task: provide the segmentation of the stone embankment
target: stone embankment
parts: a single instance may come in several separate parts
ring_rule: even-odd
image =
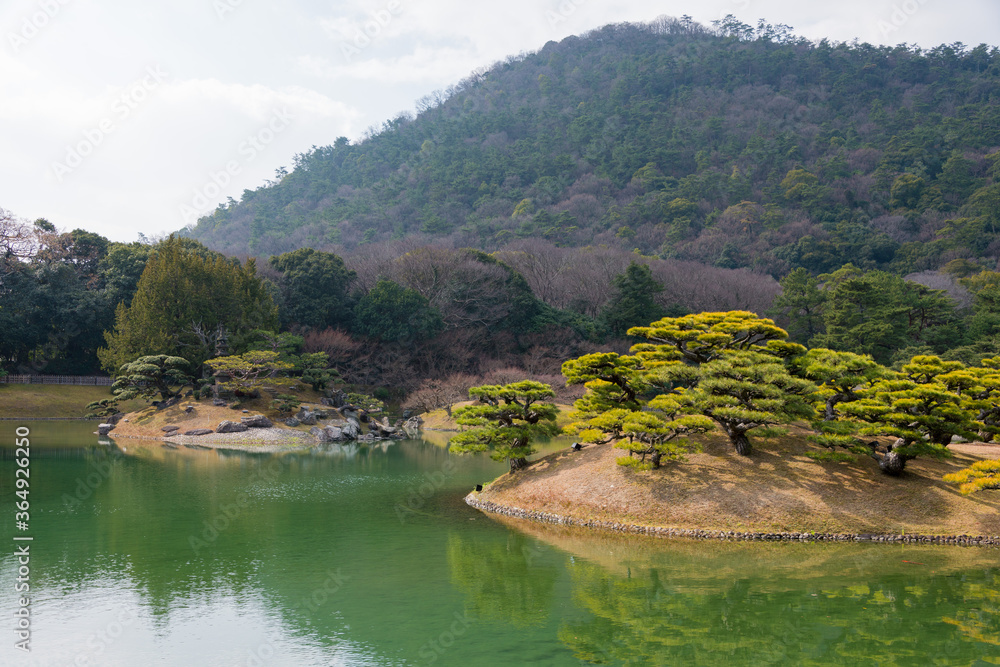
[[[894,534],[790,532],[751,532],[687,529],[639,525],[598,520],[587,520],[507,506],[479,499],[474,491],[465,497],[465,502],[480,511],[539,522],[592,528],[617,532],[641,534],[663,537],[675,537],[701,539],[764,541],[874,542],[899,543],[940,544],[967,546],[1000,546],[1000,536]]]

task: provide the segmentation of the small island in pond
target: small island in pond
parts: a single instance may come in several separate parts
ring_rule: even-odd
[[[484,406],[459,409],[456,421],[470,429],[456,437],[460,450],[492,451],[494,458],[509,460],[511,472],[467,497],[467,503],[485,511],[526,518],[653,534],[746,539],[800,539],[926,541],[966,544],[1000,544],[1000,496],[987,490],[1000,488],[1000,446],[974,441],[992,439],[1000,412],[1000,358],[985,358],[978,367],[929,355],[916,355],[898,371],[879,365],[869,356],[789,343],[786,331],[751,313],[735,311],[660,319],[647,327],[633,327],[628,334],[648,340],[633,346],[629,355],[594,353],[563,363],[563,373],[569,384],[584,384],[587,393],[575,403],[574,422],[562,429],[588,443],[528,464],[532,434],[550,432],[556,407],[543,399],[555,395],[543,384],[528,382],[473,388],[470,393]]]

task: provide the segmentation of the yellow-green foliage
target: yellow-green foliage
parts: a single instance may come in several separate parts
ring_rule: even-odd
[[[454,412],[455,421],[460,425],[470,428],[449,439],[449,450],[456,453],[490,452],[492,458],[497,461],[508,460],[512,472],[521,466],[521,461],[534,452],[532,441],[536,435],[555,435],[556,406],[543,400],[554,397],[554,393],[549,385],[527,380],[505,385],[487,385],[469,388],[470,397],[479,401],[475,404],[460,408]]]
[[[254,395],[258,390],[266,385],[275,387],[292,385],[292,380],[281,375],[292,369],[293,364],[279,360],[279,352],[254,350],[243,354],[217,358],[204,362],[222,379],[217,383],[225,389],[246,395]]]
[[[661,355],[671,353],[690,362],[703,363],[719,357],[724,350],[743,350],[769,348],[770,341],[782,341],[787,338],[787,332],[776,326],[772,320],[758,317],[755,313],[743,311],[709,312],[675,318],[664,318],[646,327],[635,327],[628,330],[628,335],[643,337],[660,346],[644,344],[633,347],[631,352],[649,354],[656,352]],[[790,344],[771,348],[771,352],[777,356],[789,356],[794,351],[804,351],[803,347]]]
[[[959,490],[965,496],[985,489],[1000,489],[1000,460],[984,460],[974,463],[969,467],[958,472],[943,476],[945,482],[960,484]]]

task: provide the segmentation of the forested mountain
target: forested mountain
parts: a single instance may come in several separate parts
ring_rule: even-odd
[[[783,26],[747,26],[729,17],[709,30],[686,19],[607,27],[498,64],[423,102],[418,117],[400,116],[354,145],[344,138],[296,157],[295,169],[217,210],[184,235],[154,243],[115,243],[85,230],[62,231],[45,218],[30,222],[0,208],[0,372],[116,372],[124,362],[146,355],[179,355],[199,374],[209,356],[292,341],[306,353],[324,352],[345,382],[405,393],[422,386],[435,401],[474,375],[493,378],[556,377],[563,360],[599,349],[628,350],[627,330],[667,315],[736,310],[774,316],[796,342],[872,356],[879,363],[898,366],[923,353],[974,364],[1000,353],[1000,49],[957,45],[929,49],[807,42]]]
[[[928,49],[808,41],[794,36],[786,26],[748,26],[730,18],[709,29],[685,19],[608,26],[481,70],[447,91],[421,100],[419,116],[400,115],[353,145],[345,138],[296,156],[294,169],[200,220],[190,234],[211,247],[230,254],[272,255],[308,245],[349,254],[362,245],[412,237],[442,245],[494,250],[520,238],[544,238],[562,246],[603,245],[728,268],[747,267],[779,278],[798,266],[818,274],[846,264],[901,273],[936,269],[950,260],[964,257],[992,270],[1000,249],[1000,162],[1000,52],[996,47],[949,45]]]

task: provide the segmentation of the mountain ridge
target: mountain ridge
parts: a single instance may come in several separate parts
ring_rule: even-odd
[[[927,49],[806,41],[780,25],[747,26],[730,17],[710,30],[685,18],[610,26],[547,44],[535,53],[509,58],[420,103],[418,116],[399,115],[358,144],[343,138],[296,156],[293,170],[204,216],[188,233],[211,247],[231,254],[268,255],[308,246],[349,254],[365,244],[410,238],[447,246],[496,250],[517,239],[541,237],[565,246],[605,245],[728,268],[749,268],[779,277],[800,266],[816,274],[848,263],[902,273],[933,269],[960,257],[994,268],[1000,247],[996,234],[1000,132],[1000,52],[996,47],[947,45]]]

